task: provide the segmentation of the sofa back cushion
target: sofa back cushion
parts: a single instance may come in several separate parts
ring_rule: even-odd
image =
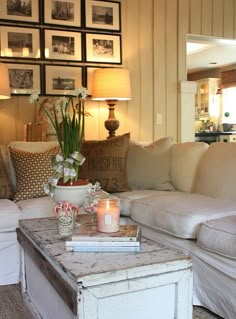
[[[235,200],[236,198],[236,143],[212,143],[207,150],[203,156],[199,164],[196,175],[195,182],[193,187],[193,191],[201,194],[219,198],[230,199]]]
[[[171,182],[175,189],[180,191],[191,192],[193,183],[199,162],[203,155],[206,151],[208,149],[209,145],[203,142],[187,142],[185,143],[180,143],[172,145],[171,156],[171,161],[170,178]]]
[[[170,175],[169,177],[170,170],[171,150],[172,142],[172,138],[167,137],[158,140],[154,142],[147,146],[142,145],[132,142],[130,143],[128,155],[127,162],[128,184],[131,189],[143,189],[166,190],[174,190],[174,189],[170,182]]]

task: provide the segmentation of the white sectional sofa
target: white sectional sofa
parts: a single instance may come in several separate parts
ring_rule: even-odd
[[[194,284],[194,295],[193,304],[204,306],[224,318],[232,319],[236,317],[236,187],[236,143],[214,143],[210,145],[203,143],[193,143],[195,142],[173,144],[170,138],[165,138],[146,146],[130,143],[127,159],[127,171],[129,190],[117,193],[121,201],[121,214],[130,222],[139,223],[142,227],[143,235],[171,247],[179,249],[191,255],[193,262]],[[7,199],[0,199],[0,284],[10,284],[19,282],[19,267],[20,261],[15,229],[20,218],[28,218],[52,216],[53,201],[49,196],[30,199],[25,199],[14,202]],[[13,142],[10,147],[33,152],[41,152],[55,146],[55,142]],[[1,152],[8,165],[8,170],[13,188],[16,183],[13,167],[7,151],[3,146]]]

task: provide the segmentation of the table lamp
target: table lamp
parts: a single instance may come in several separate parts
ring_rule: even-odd
[[[102,101],[106,101],[109,107],[109,114],[108,118],[105,122],[105,127],[109,132],[108,138],[114,137],[116,133],[115,132],[119,126],[119,121],[115,117],[115,108],[116,102],[120,100],[122,101],[131,99],[131,92],[129,72],[128,70],[119,68],[102,68],[100,69],[96,69],[93,74],[93,79],[92,100]]]
[[[8,68],[7,68],[6,64],[2,63],[0,63],[0,75],[1,73],[0,80],[0,100],[7,99],[11,98],[10,97],[10,93],[9,78]]]

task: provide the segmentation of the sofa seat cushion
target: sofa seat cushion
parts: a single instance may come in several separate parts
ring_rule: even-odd
[[[204,249],[211,251],[224,256],[236,259],[236,216],[234,215],[215,219],[204,222],[199,229],[197,237],[197,245]]]
[[[121,207],[121,215],[130,217],[131,211],[131,206],[133,201],[138,199],[155,195],[158,195],[159,193],[164,194],[164,193],[168,194],[169,192],[170,191],[166,191],[148,190],[134,190],[130,191],[121,193],[117,193],[113,194],[115,195],[120,199]]]
[[[8,232],[15,231],[15,230],[18,225],[18,221],[20,217],[20,211],[16,204],[13,202],[7,199],[1,199],[0,202],[0,221],[1,219],[0,226],[0,232]]]
[[[231,215],[236,215],[236,201],[222,200],[205,196],[198,194],[179,192],[176,191],[161,195],[161,191],[156,197],[156,195],[138,199],[132,202],[131,211],[131,218],[135,221],[153,229],[181,238],[190,238],[195,239],[199,227],[201,223],[207,220],[218,218]]]
[[[46,197],[37,198],[19,201],[17,204],[20,210],[20,219],[42,218],[47,217],[54,217],[53,209],[56,204],[50,196],[46,196]]]

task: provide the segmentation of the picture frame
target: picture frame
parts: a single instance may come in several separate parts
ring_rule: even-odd
[[[85,0],[85,28],[94,29],[100,29],[120,32],[121,30],[121,15],[120,2],[110,1],[101,1],[89,0]]]
[[[0,20],[5,20],[9,21],[10,20],[27,23],[38,23],[40,22],[39,17],[40,8],[39,7],[39,0],[14,1],[5,0],[1,0]]]
[[[86,33],[85,36],[86,58],[86,62],[101,63],[118,64],[122,64],[121,41],[121,36],[119,35],[110,34],[92,33]]]
[[[40,64],[34,64],[14,63],[7,63],[8,70],[9,74],[9,81],[11,92],[11,94],[18,95],[28,95],[32,94],[33,91],[38,90],[40,95],[41,93],[41,68]]]
[[[44,22],[46,24],[50,24],[66,26],[71,27],[81,27],[81,1],[79,0],[44,0],[43,10]]]
[[[68,65],[69,66],[59,65],[44,65],[44,91],[45,95],[73,95],[75,89],[82,86],[82,66]]]
[[[82,61],[82,37],[80,32],[66,31],[51,29],[44,29],[44,55],[45,59],[61,60],[72,61]]]
[[[39,59],[41,55],[40,44],[40,30],[36,28],[6,26],[0,26],[0,39],[1,57],[14,58],[24,58],[24,59],[28,58]]]

